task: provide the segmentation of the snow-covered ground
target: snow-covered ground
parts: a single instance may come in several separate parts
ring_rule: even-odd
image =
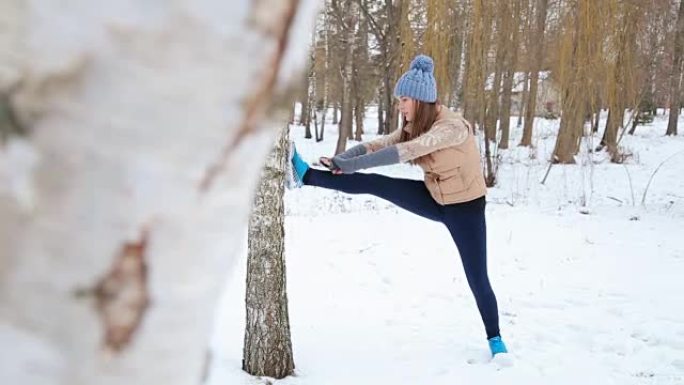
[[[217,318],[214,365],[208,382],[213,385],[241,385],[273,382],[280,385],[376,384],[578,384],[684,384],[684,244],[680,238],[684,233],[684,137],[663,137],[667,121],[659,116],[653,124],[639,127],[635,136],[625,136],[621,144],[634,155],[623,165],[610,164],[604,154],[580,153],[577,165],[553,165],[545,185],[541,185],[555,141],[558,121],[536,121],[534,150],[514,147],[522,132],[514,128],[510,150],[500,152],[499,185],[489,190],[487,212],[490,277],[499,301],[502,334],[511,351],[512,367],[490,362],[484,332],[456,250],[446,229],[370,196],[352,196],[310,187],[287,192],[286,245],[289,306],[296,371],[294,376],[278,381],[251,377],[240,370],[244,328],[244,269],[237,269],[229,284]],[[292,135],[307,161],[333,153],[337,132],[328,124],[325,141],[304,140],[302,127],[292,127]],[[420,169],[405,164],[371,170],[393,176],[420,179]],[[658,166],[676,153],[656,172],[642,206],[645,187]],[[367,116],[367,132],[376,132],[375,116]]]

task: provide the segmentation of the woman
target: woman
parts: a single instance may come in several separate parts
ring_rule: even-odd
[[[433,73],[434,65],[431,57],[419,55],[412,62],[410,68],[397,82],[394,93],[399,100],[399,109],[403,116],[403,128],[381,138],[355,146],[331,159],[323,156],[320,160],[330,171],[312,169],[300,157],[292,144],[290,154],[290,186],[300,187],[306,185],[327,188],[351,194],[370,194],[387,200],[413,213],[446,225],[460,253],[468,283],[474,295],[485,329],[492,356],[508,352],[500,335],[497,302],[488,278],[486,260],[485,183],[480,164],[480,155],[471,125],[459,115],[438,104],[435,79]],[[355,171],[400,162],[408,162],[419,165],[425,172],[424,181],[393,178],[377,174],[355,173]]]

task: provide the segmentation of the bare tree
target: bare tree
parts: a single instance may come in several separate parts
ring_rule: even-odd
[[[369,98],[369,95],[375,87],[370,86],[375,82],[372,75],[368,69],[369,65],[369,23],[367,17],[362,14],[359,17],[359,25],[355,36],[356,40],[355,46],[356,48],[353,61],[353,103],[355,127],[353,139],[357,141],[362,141],[362,136],[364,132],[364,122],[366,107],[366,102]]]
[[[340,68],[340,72],[343,80],[342,89],[341,119],[339,125],[339,134],[335,155],[345,151],[348,138],[352,136],[353,116],[353,101],[352,97],[353,73],[353,64],[356,42],[356,35],[355,31],[357,26],[359,13],[358,8],[358,4],[352,0],[342,0],[344,7],[340,7],[338,0],[332,0],[331,4],[341,27],[343,32],[343,38],[342,43],[344,47],[343,60]]]
[[[467,46],[466,41],[467,37],[468,21],[466,17],[467,7],[466,3],[457,2],[452,4],[451,12],[452,22],[452,28],[450,43],[452,47],[449,63],[450,73],[450,77],[452,81],[450,98],[447,104],[451,107],[463,107],[463,98],[462,93],[464,80],[463,76]]]
[[[622,162],[622,156],[619,152],[617,146],[619,129],[624,126],[624,112],[627,107],[634,108],[637,97],[636,67],[636,49],[637,35],[643,13],[637,1],[633,0],[625,0],[613,9],[615,13],[608,19],[608,23],[616,23],[610,27],[611,32],[608,36],[609,58],[616,58],[607,62],[608,74],[605,89],[605,97],[608,102],[609,109],[609,115],[600,146],[606,146],[613,162]]]
[[[653,0],[648,7],[643,7],[644,17],[644,33],[639,35],[637,39],[639,49],[639,66],[643,75],[639,77],[640,84],[639,101],[629,134],[634,134],[637,126],[644,121],[652,119],[657,113],[658,97],[658,86],[661,69],[663,67],[666,37],[668,36],[667,30],[672,12],[671,2],[667,0]]]
[[[306,77],[305,85],[302,99],[303,101],[300,114],[300,124],[305,126],[305,138],[308,139],[312,138],[311,125],[315,101],[316,92],[315,64],[316,66],[316,52],[317,48],[316,39],[316,30],[312,34],[312,43],[309,52],[309,68]]]
[[[486,129],[485,122],[487,99],[485,92],[485,76],[487,72],[487,58],[490,47],[490,32],[492,28],[492,0],[473,0],[471,14],[471,24],[468,41],[468,54],[464,87],[464,116],[479,127],[484,129],[485,136],[484,140],[485,154],[485,179],[488,186],[494,186],[496,175],[493,157],[492,144],[495,144],[495,132]]]
[[[496,12],[492,16],[494,23],[494,34],[492,47],[494,59],[494,68],[493,77],[486,104],[486,115],[484,124],[485,138],[493,144],[496,142],[497,125],[500,108],[499,109],[503,73],[508,49],[504,46],[509,44],[508,39],[511,35],[508,35],[510,25],[508,16],[509,10],[509,1],[504,1],[494,0]],[[486,81],[489,82],[489,77]]]
[[[502,96],[500,118],[500,127],[501,135],[498,148],[506,150],[509,146],[510,134],[511,98],[518,57],[520,34],[521,11],[523,0],[515,0],[511,14],[506,16],[510,18],[510,22],[505,24],[509,31],[507,33],[512,37],[512,41],[504,47],[506,51],[504,67],[503,89]]]
[[[535,44],[532,45],[533,55],[531,62],[530,71],[531,71],[529,89],[526,103],[523,135],[519,144],[521,146],[531,146],[532,140],[533,126],[536,108],[536,102],[538,89],[539,73],[542,70],[545,35],[545,30],[547,15],[548,0],[537,0],[535,17]]]
[[[316,75],[321,77],[323,81],[316,81],[316,86],[315,95],[316,105],[314,111],[315,132],[316,142],[321,142],[324,138],[325,128],[329,99],[331,78],[330,74],[331,62],[331,45],[329,16],[329,12],[322,12],[324,30],[323,31],[323,56],[322,60],[318,60],[320,70]],[[322,82],[322,90],[317,89]],[[326,9],[329,0],[325,0]],[[319,127],[319,116],[320,118],[320,130]],[[315,56],[318,59],[320,55]]]
[[[585,92],[595,88],[603,73],[603,65],[602,38],[604,30],[602,28],[609,4],[602,2],[595,2],[588,0],[579,0],[569,8],[564,23],[567,31],[560,45],[559,66],[562,100],[562,114],[559,131],[552,159],[552,163],[575,163],[575,155],[578,153],[581,139],[584,133],[584,125],[587,112],[593,110],[591,103],[596,101],[587,100],[586,95],[593,96],[592,92]]]
[[[487,58],[489,50],[489,38],[491,27],[490,14],[487,12],[490,5],[488,0],[473,0],[469,15],[470,23],[468,42],[468,49],[466,61],[466,71],[464,83],[464,115],[466,119],[476,124],[481,128],[484,127],[484,120],[486,108],[485,83],[485,79],[487,71]]]

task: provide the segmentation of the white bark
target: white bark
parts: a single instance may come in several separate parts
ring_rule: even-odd
[[[283,198],[285,182],[289,129],[284,128],[266,162],[256,194],[249,225],[247,271],[245,303],[246,307],[246,322],[243,352],[243,370],[253,375],[273,377],[280,379],[290,375],[294,369],[294,363],[290,329],[286,283],[285,250],[284,205]]]
[[[30,136],[0,147],[0,384],[197,384],[201,382],[215,304],[243,235],[260,167],[281,123],[261,122],[272,92],[287,89],[297,70],[303,67],[316,0],[181,0],[170,2],[59,0],[0,0],[0,93],[11,93],[11,107]]]

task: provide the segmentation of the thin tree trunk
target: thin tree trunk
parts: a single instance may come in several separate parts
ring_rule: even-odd
[[[315,71],[316,53],[316,30],[312,35],[312,46],[310,50],[309,67],[305,83],[304,96],[300,114],[300,123],[305,126],[305,138],[309,140],[312,136],[311,129],[311,116],[313,115],[312,110],[314,109],[316,85]]]
[[[249,224],[246,296],[246,323],[243,356],[243,370],[252,375],[265,376],[281,379],[291,374],[294,369],[294,364],[290,332],[286,286],[286,272],[284,256],[284,204],[283,200],[285,167],[287,161],[288,129],[284,128],[271,153],[262,172],[260,184],[257,190]]]
[[[637,108],[642,112],[648,112],[655,117],[657,112],[655,95],[659,52],[660,29],[656,25],[657,16],[655,17],[651,16],[651,24],[648,28],[648,49],[646,57],[647,65],[647,74],[644,78],[642,88],[643,96]],[[632,126],[629,132],[630,136],[634,134],[639,121],[635,118],[632,122]],[[640,111],[636,112],[635,117],[639,116]],[[655,12],[650,12],[651,15],[655,15]]]
[[[475,125],[475,113],[473,103],[474,92],[470,84],[475,80],[471,78],[473,69],[470,63],[472,59],[472,52],[468,47],[467,53],[464,57],[465,64],[463,80],[461,91],[462,97],[462,109],[464,118]],[[472,37],[469,35],[467,42],[467,46],[470,46]],[[472,32],[468,33],[472,35]]]
[[[414,30],[411,26],[411,11],[413,6],[411,0],[395,0],[396,4],[394,11],[395,20],[397,20],[396,24],[399,25],[399,29],[396,33],[396,39],[393,50],[394,58],[393,75],[391,89],[393,94],[395,84],[404,71],[408,70],[411,61],[416,53],[415,48],[415,41]],[[389,108],[390,114],[389,133],[398,130],[403,120],[398,109],[398,102],[396,98],[392,97],[390,101],[391,105]]]
[[[624,108],[617,103],[616,106],[609,111],[608,117],[602,139],[600,143],[600,147],[607,147],[608,151],[611,155],[611,159],[616,162],[617,158],[617,142],[618,130],[622,125],[624,118]]]
[[[306,85],[309,87],[305,100],[307,101],[302,106],[300,114],[300,121],[305,127],[305,138],[308,139],[312,138],[311,127],[311,118],[313,114],[313,102],[315,99],[315,95],[313,94],[313,90],[315,87],[315,79],[311,79],[314,83]]]
[[[487,53],[490,47],[489,35],[491,31],[491,18],[488,13],[489,4],[482,0],[474,0],[470,9],[470,15],[468,19],[472,24],[468,29],[467,50],[463,89],[464,101],[464,117],[476,127],[483,129],[486,115],[485,81],[487,70]],[[485,181],[488,186],[492,186],[495,182],[495,174],[494,165],[492,161],[491,138],[487,135],[485,130],[484,146],[485,150]]]
[[[399,46],[395,40],[397,35],[396,23],[389,23],[385,40],[386,42],[386,65],[383,78],[384,99],[385,97],[384,105],[385,115],[383,129],[383,134],[389,134],[396,126],[397,112],[393,95],[396,75],[398,71],[399,60],[398,59],[399,55],[398,48]],[[385,0],[388,20],[398,20],[397,11],[393,5],[391,0]]]
[[[384,82],[384,93],[385,101],[384,105],[386,113],[382,133],[385,134],[389,134],[391,131],[391,124],[393,112],[392,108],[393,104],[392,85],[390,85],[390,81],[391,77],[389,73],[386,72],[383,80]]]
[[[16,85],[11,108],[28,129],[26,138],[6,145],[22,147],[19,159],[5,146],[0,147],[0,168],[23,161],[25,168],[0,173],[0,186],[22,183],[23,188],[0,197],[0,366],[12,370],[1,375],[5,384],[86,385],[198,385],[210,364],[209,345],[217,301],[235,264],[245,230],[254,183],[278,128],[285,123],[293,100],[272,100],[275,84],[294,91],[296,65],[288,59],[306,55],[306,45],[288,43],[289,36],[305,35],[316,10],[315,1],[247,0],[220,1],[128,2],[123,6],[116,2],[42,0],[39,5],[5,0],[0,7],[0,60],[3,68],[0,85]]]
[[[492,86],[488,100],[485,122],[485,137],[492,142],[496,142],[497,122],[499,115],[499,99],[501,87],[505,51],[500,45],[497,49],[495,71]]]
[[[523,88],[520,100],[521,100],[520,109],[517,120],[516,125],[518,128],[522,127],[524,122],[523,118],[528,108],[529,87],[530,81],[530,73],[525,71],[523,78]],[[526,134],[523,130],[523,136]],[[531,139],[531,132],[529,134]]]
[[[502,100],[500,126],[501,135],[498,147],[501,149],[509,149],[510,134],[511,104],[512,91],[514,72],[511,68],[505,72],[503,84],[504,90],[502,96]]]
[[[305,123],[305,138],[308,139],[312,138],[311,125],[311,115],[313,115],[311,110],[311,104],[308,104],[307,109],[302,108],[302,114],[306,114]]]
[[[613,30],[613,38],[618,50],[615,63],[610,65],[612,72],[607,85],[608,93],[608,102],[610,110],[609,116],[601,143],[607,148],[613,163],[620,163],[624,160],[618,149],[618,133],[624,124],[624,115],[626,106],[633,106],[637,98],[637,84],[632,79],[635,65],[633,58],[637,48],[637,35],[633,26],[640,23],[641,13],[637,5],[630,3],[624,3],[618,8],[620,17],[623,22]]]
[[[468,50],[464,89],[464,117],[474,125],[482,129],[485,124],[486,99],[484,91],[487,65],[487,54],[490,42],[488,37],[491,29],[491,23],[487,11],[488,4],[483,0],[476,0],[472,2],[471,18],[472,25],[468,40]],[[486,154],[487,157],[492,154]]]
[[[455,108],[462,104],[462,100],[459,99],[463,85],[462,76],[463,78],[464,54],[464,50],[466,47],[465,42],[466,36],[464,23],[459,24],[458,29],[454,31],[452,44],[454,45],[452,63],[453,72],[452,73],[452,91],[448,105],[453,108]]]
[[[634,119],[632,121],[631,127],[628,133],[630,135],[634,135],[636,128],[638,125],[639,124],[638,121],[637,117],[639,116],[640,112],[638,108],[637,109],[634,115]]]
[[[362,141],[362,137],[364,130],[365,104],[362,98],[357,94],[354,110],[355,123],[356,123],[354,139],[357,141]]]
[[[347,0],[345,8],[345,24],[343,28],[345,32],[345,41],[346,43],[343,64],[341,69],[343,82],[342,101],[341,112],[342,114],[339,126],[339,134],[335,154],[345,152],[347,140],[352,137],[353,115],[353,96],[352,92],[353,62],[356,42],[355,35],[355,31],[358,18],[358,5],[355,1]]]
[[[466,20],[471,24],[466,29],[467,32],[465,63],[465,68],[463,80],[463,115],[466,120],[473,123],[474,128],[476,126],[482,127],[482,122],[477,121],[479,111],[476,107],[476,100],[479,89],[483,86],[481,78],[479,61],[482,60],[483,53],[481,51],[484,38],[482,30],[482,20],[481,9],[482,5],[480,0],[473,0],[469,16]]]
[[[500,3],[496,1],[498,8],[496,14],[492,17],[496,17],[496,32],[497,36],[496,45],[496,54],[494,80],[488,103],[487,114],[485,125],[486,136],[492,141],[496,141],[497,127],[497,123],[500,117],[500,110],[502,82],[509,60],[510,46],[511,44],[509,40],[511,32],[511,17],[510,4],[506,1]]]
[[[552,161],[554,163],[570,164],[575,163],[574,155],[578,153],[580,139],[582,135],[584,120],[583,108],[584,104],[575,100],[577,96],[573,95],[567,99],[571,99],[564,103],[563,110],[569,112],[562,115],[561,124],[554,151]]]
[[[600,106],[594,114],[593,114],[592,133],[597,133],[599,129],[600,117],[601,110]]]
[[[592,53],[589,40],[587,36],[593,25],[586,22],[587,15],[598,6],[589,2],[575,5],[574,14],[574,31],[572,37],[571,59],[569,65],[569,71],[572,75],[567,78],[563,84],[562,113],[559,131],[551,160],[552,163],[571,164],[575,163],[575,156],[578,152],[580,142],[583,132],[586,103],[584,96],[591,75],[588,69]]]
[[[324,34],[324,45],[325,53],[324,64],[323,79],[324,83],[323,88],[323,99],[320,101],[316,100],[316,115],[320,117],[320,133],[318,127],[318,117],[316,120],[316,142],[320,142],[324,140],[325,127],[329,105],[329,98],[330,82],[329,78],[330,74],[330,60],[331,44],[329,36],[329,32],[330,26],[328,12],[323,12],[324,23],[325,27]],[[323,1],[326,7],[328,6],[328,1],[327,0]]]
[[[526,100],[525,116],[522,140],[519,145],[529,147],[532,143],[533,125],[535,117],[536,107],[536,102],[538,90],[539,74],[542,68],[545,36],[545,29],[547,14],[548,0],[538,0],[536,10],[535,35],[534,53],[532,63],[529,90]]]
[[[319,134],[318,113],[316,109],[315,109],[313,113],[314,131],[315,138],[316,142],[319,142]]]
[[[356,9],[357,3],[347,0],[347,4],[346,11],[347,15],[344,26],[346,38],[345,37],[346,44],[344,52],[344,59],[341,71],[342,73],[342,106],[341,108],[342,116],[340,120],[339,133],[337,139],[337,145],[335,148],[335,154],[340,154],[347,148],[347,140],[352,136],[353,115],[352,83],[354,54],[355,36],[354,31],[356,24],[357,13]]]
[[[326,108],[324,104],[324,108],[321,110],[320,117],[320,137],[318,134],[318,129],[317,131],[317,135],[316,142],[320,142],[324,140],[325,127],[326,123],[327,115],[327,106]]]
[[[383,101],[383,90],[379,90],[378,97],[378,106],[377,110],[378,118],[378,124],[377,135],[383,135],[384,123],[385,120],[383,115],[384,114]]]
[[[505,71],[503,85],[502,103],[500,115],[500,125],[501,137],[498,147],[501,149],[509,149],[510,131],[511,101],[514,76],[518,58],[519,29],[522,0],[515,0],[512,17],[511,33],[513,37],[512,44],[506,46],[506,58]]]
[[[310,126],[310,122],[312,98],[312,87],[315,81],[312,77],[313,68],[313,64],[311,64],[308,74],[305,78],[301,101],[301,107],[299,120],[299,124],[300,124],[306,127],[306,138],[311,138]]]
[[[296,124],[296,107],[297,101],[294,101],[291,106],[290,110],[289,111],[288,123],[291,124]]]
[[[354,111],[355,125],[354,140],[361,142],[364,131],[364,123],[366,107],[366,99],[364,93],[364,85],[367,81],[365,72],[367,72],[366,68],[370,67],[369,58],[369,41],[368,37],[370,20],[362,13],[359,6],[358,25],[355,40],[353,80],[354,84]]]
[[[401,47],[398,41],[399,35],[396,27],[401,19],[401,12],[404,0],[397,0],[395,5],[392,0],[385,0],[385,9],[388,22],[387,31],[384,39],[386,48],[385,55],[385,61],[386,65],[383,76],[385,101],[384,105],[385,115],[383,130],[383,134],[388,134],[396,128],[397,118],[398,115],[393,94],[395,82],[396,81],[400,66],[399,58],[401,53],[400,51]]]
[[[680,5],[678,13],[677,24],[677,29],[675,41],[673,61],[672,71],[670,79],[670,113],[666,135],[677,135],[678,121],[680,111],[681,95],[680,90],[682,86],[682,63],[684,51],[684,1],[680,1]]]
[[[365,101],[362,95],[360,73],[361,71],[355,69],[353,79],[353,104],[354,128],[354,134],[351,139],[361,142],[364,131],[365,107]],[[357,55],[357,60],[359,59]]]

